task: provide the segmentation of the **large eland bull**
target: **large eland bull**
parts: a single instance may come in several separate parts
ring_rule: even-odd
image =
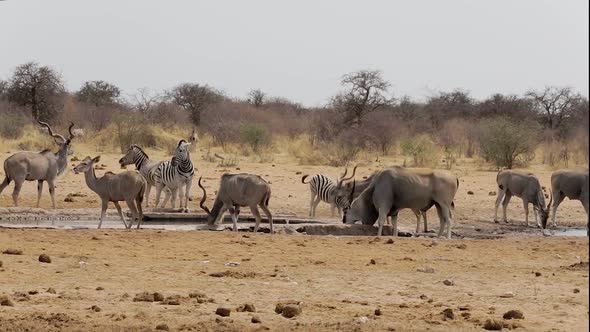
[[[435,170],[415,169],[408,169],[401,167],[392,167],[379,172],[373,176],[373,180],[369,185],[357,198],[353,200],[355,189],[355,182],[350,193],[351,207],[344,212],[343,223],[351,224],[360,220],[363,224],[372,225],[377,221],[379,226],[378,235],[382,235],[383,226],[388,216],[392,216],[393,235],[397,237],[397,217],[400,210],[407,208],[415,210],[425,211],[435,205],[440,221],[439,236],[442,236],[445,229],[447,238],[451,237],[453,201],[459,185],[457,177],[447,172]]]

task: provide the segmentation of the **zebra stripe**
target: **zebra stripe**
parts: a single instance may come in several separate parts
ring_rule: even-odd
[[[326,176],[321,174],[317,174],[311,178],[309,183],[311,192],[316,195],[323,201],[330,204],[335,203],[337,207],[342,209],[350,206],[350,204],[347,197],[337,197],[336,192],[337,186],[331,179]]]
[[[186,180],[194,175],[194,168],[188,150],[188,145],[184,144],[179,144],[172,159],[169,161],[162,162],[158,167],[154,174],[155,180],[163,184],[168,187],[177,188],[186,181]]]

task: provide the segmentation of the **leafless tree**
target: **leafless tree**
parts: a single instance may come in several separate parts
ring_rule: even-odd
[[[83,102],[87,103],[92,104],[97,107],[115,104],[120,95],[120,89],[116,86],[110,83],[104,81],[98,80],[93,81],[86,81],[82,86],[79,91],[76,92],[77,99]]]
[[[390,84],[382,77],[382,73],[377,70],[361,70],[343,76],[341,82],[343,86],[347,87],[346,91],[334,97],[332,103],[334,108],[345,114],[345,123],[360,126],[366,114],[385,107],[391,104],[392,100],[386,96]]]
[[[137,93],[132,95],[133,103],[133,107],[139,112],[145,115],[149,114],[153,108],[162,98],[160,94],[153,92],[145,87],[138,89]]]
[[[219,98],[219,94],[210,87],[206,85],[202,85],[190,83],[184,83],[174,88],[170,93],[170,96],[175,102],[177,104],[191,114],[191,120],[195,126],[200,126],[202,113],[211,105],[215,103]]]
[[[516,95],[505,95],[497,93],[486,99],[478,103],[477,110],[478,115],[482,117],[501,116],[508,116],[513,118],[522,119],[533,117],[532,103],[529,99],[520,97]]]
[[[35,119],[53,119],[57,114],[58,103],[65,91],[64,85],[61,77],[56,71],[49,67],[45,66],[41,66],[35,62],[30,62],[16,67],[14,72],[8,83],[7,94],[8,100],[22,106],[31,107],[32,115]]]
[[[254,106],[257,107],[261,107],[264,103],[266,96],[266,95],[262,90],[258,89],[252,89],[248,94],[248,102]]]
[[[563,123],[572,115],[574,108],[582,98],[579,94],[573,92],[572,88],[566,87],[547,87],[541,91],[530,90],[525,94],[533,103],[534,108],[542,117],[542,121],[545,127],[551,130],[558,130]]]

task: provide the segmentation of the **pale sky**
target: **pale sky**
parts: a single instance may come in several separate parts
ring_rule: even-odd
[[[206,83],[232,96],[244,97],[251,88],[259,88],[273,96],[282,96],[309,106],[323,105],[340,89],[339,80],[342,75],[360,69],[380,69],[391,84],[395,96],[407,94],[419,100],[436,92],[460,88],[470,91],[475,98],[484,98],[496,92],[521,94],[530,88],[539,89],[547,85],[570,86],[588,97],[589,82],[588,0],[542,1],[538,0],[502,1],[415,0],[385,1],[272,1],[154,1],[0,0],[0,79],[6,79],[17,65],[30,61],[52,66],[62,74],[69,90],[76,91],[85,80],[105,80],[118,85],[127,96],[143,86],[155,90],[167,89],[183,82]]]

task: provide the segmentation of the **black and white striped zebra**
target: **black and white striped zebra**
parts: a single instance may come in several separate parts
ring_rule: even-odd
[[[353,178],[357,167],[355,166],[352,176],[345,178],[347,171],[346,167],[344,174],[335,182],[328,177],[322,174],[315,175],[307,182],[304,180],[309,176],[305,174],[302,178],[302,183],[310,185],[311,199],[309,217],[315,217],[316,208],[320,201],[323,201],[331,205],[331,215],[334,216],[334,210],[337,209],[340,216],[343,209],[349,207],[350,203],[348,199],[345,195],[338,195],[338,190],[343,181],[349,180]]]
[[[149,208],[149,200],[151,188],[153,186],[155,186],[155,177],[154,175],[158,167],[163,161],[158,161],[150,160],[148,155],[137,145],[133,144],[129,148],[126,153],[119,161],[120,166],[124,167],[128,165],[134,164],[142,176],[146,179],[147,185],[145,199],[145,206]]]
[[[161,163],[157,168],[154,174],[156,185],[156,207],[158,207],[160,195],[162,188],[166,187],[170,188],[172,195],[172,207],[176,208],[176,197],[180,196],[180,206],[183,211],[188,212],[188,203],[192,181],[194,174],[194,167],[191,160],[189,151],[191,143],[181,140],[178,144],[173,156],[171,160]],[[185,186],[184,205],[183,202],[183,197],[179,194]],[[161,206],[165,206],[169,197],[167,194]]]

